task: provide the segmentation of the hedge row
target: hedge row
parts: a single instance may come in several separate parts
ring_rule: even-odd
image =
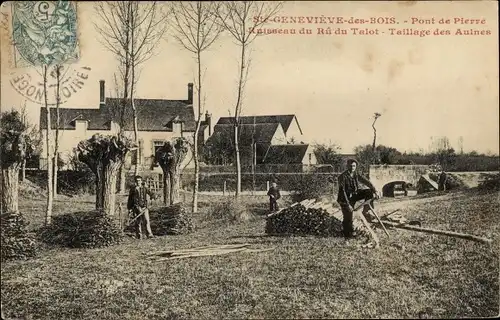
[[[330,192],[335,188],[333,184],[328,182],[329,177],[336,179],[339,174],[309,174],[305,173],[301,174],[257,174],[254,176],[250,174],[242,174],[241,190],[246,191],[253,190],[255,176],[255,191],[267,191],[267,182],[271,183],[276,182],[281,190],[292,191],[297,190],[300,185],[300,189],[317,187],[314,184],[319,184]],[[199,190],[206,191],[224,191],[224,181],[226,185],[226,191],[231,192],[236,190],[236,176],[233,174],[229,175],[214,175],[206,176],[200,175],[199,186]],[[190,174],[182,174],[182,184],[183,188],[190,191],[193,190],[193,183],[194,175]]]

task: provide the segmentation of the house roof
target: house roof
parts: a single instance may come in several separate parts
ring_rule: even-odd
[[[272,115],[250,116],[241,116],[239,124],[261,124],[280,123],[285,133],[286,134],[293,121],[296,121],[302,135],[302,131],[294,114],[289,115]],[[219,125],[234,125],[234,117],[220,117],[217,123]]]
[[[269,147],[264,159],[263,162],[267,164],[301,164],[306,154],[306,152],[309,146],[308,144],[288,144],[286,145],[272,145]]]
[[[254,138],[254,142],[258,144],[270,144],[277,130],[280,125],[279,123],[262,123],[254,125],[244,124],[239,126],[239,134],[240,138],[239,140],[240,144],[245,145],[250,145],[252,140],[252,135]],[[234,125],[219,124],[215,124],[213,135],[209,139],[209,140],[218,138],[227,139],[234,141]]]
[[[135,99],[135,104],[137,112],[138,131],[172,131],[172,122],[177,118],[183,122],[183,131],[195,131],[195,117],[192,105],[185,100],[143,99]],[[105,104],[96,109],[82,108],[59,108],[60,114],[60,129],[70,130],[75,128],[74,120],[88,120],[88,130],[109,130],[111,121],[120,123],[120,115],[119,111],[121,99],[115,98],[106,98]],[[124,115],[124,126],[125,130],[133,130],[133,115],[130,105]],[[40,114],[40,129],[47,129],[46,114],[46,109],[42,106]],[[51,107],[51,125],[52,129],[56,129],[56,109]]]

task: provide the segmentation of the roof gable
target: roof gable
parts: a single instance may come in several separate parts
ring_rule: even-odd
[[[239,143],[243,145],[250,145],[252,141],[258,144],[270,144],[274,136],[280,125],[279,123],[262,123],[253,125],[243,124],[238,126],[239,130]],[[234,126],[231,124],[215,124],[213,134],[208,140],[215,139],[227,139],[234,142]]]
[[[285,133],[286,134],[291,125],[293,121],[296,121],[300,131],[301,130],[295,115],[291,114],[289,115],[271,115],[249,116],[241,116],[239,123],[242,124],[263,124],[280,123]],[[217,125],[234,125],[234,117],[222,117],[218,119]]]

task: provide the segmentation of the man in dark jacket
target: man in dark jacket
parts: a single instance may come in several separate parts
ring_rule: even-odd
[[[338,194],[337,201],[340,205],[343,213],[343,231],[344,237],[348,239],[353,237],[353,209],[356,202],[360,200],[366,201],[372,199],[370,205],[374,208],[373,199],[378,198],[377,191],[371,182],[366,178],[356,172],[357,164],[356,160],[351,159],[347,161],[347,170],[342,173],[338,178]],[[369,206],[368,204],[364,206],[363,213],[367,218],[368,220],[372,220],[371,217],[367,216],[369,211]],[[359,189],[359,181],[370,188],[369,190],[365,189]]]
[[[157,197],[148,188],[143,185],[142,181],[142,177],[136,175],[135,180],[135,186],[132,187],[129,192],[127,208],[134,218],[136,218],[135,223],[135,229],[137,238],[140,239],[142,238],[142,233],[143,229],[145,229],[147,237],[150,238],[154,236],[151,230],[149,215],[148,204],[148,194],[153,200]]]
[[[446,191],[446,188],[447,176],[446,172],[442,169],[440,175],[439,173],[438,184],[438,190],[441,191]]]
[[[270,202],[270,210],[271,212],[279,210],[278,209],[278,207],[277,200],[281,198],[280,192],[275,182],[273,182],[270,189],[268,191],[267,195],[269,196]]]

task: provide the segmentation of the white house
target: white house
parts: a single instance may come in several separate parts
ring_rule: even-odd
[[[316,165],[317,161],[312,146],[303,143],[303,133],[295,115],[261,115],[257,116],[244,116],[240,117],[239,126],[239,133],[240,153],[242,164],[246,165],[251,164],[254,159],[256,164],[283,165]],[[214,134],[208,139],[207,144],[218,143],[218,141],[234,141],[234,117],[221,117],[214,127]],[[212,157],[217,164],[224,164],[223,154],[220,159]],[[250,146],[255,143],[255,150]]]
[[[175,137],[184,137],[192,141],[195,130],[195,118],[193,106],[193,83],[188,83],[187,100],[145,99],[134,99],[137,111],[137,118],[139,145],[138,150],[128,154],[126,161],[126,168],[131,169],[136,165],[135,152],[139,152],[139,164],[142,170],[162,171],[158,167],[152,168],[155,151],[166,140],[170,140]],[[125,135],[133,138],[133,120],[131,108],[124,112],[120,106],[122,99],[105,97],[105,82],[101,79],[99,97],[100,101],[99,108],[60,108],[59,137],[59,156],[66,164],[74,154],[74,149],[81,140],[87,139],[97,133],[104,134],[116,134],[120,129],[121,124],[124,128]],[[46,149],[45,136],[47,131],[46,110],[43,106],[40,113],[40,127],[43,138],[43,148],[40,161],[40,169],[46,169]],[[200,129],[199,141],[204,143],[210,134],[211,116],[207,113]],[[51,108],[51,127],[53,136],[57,125],[55,108]],[[182,166],[193,167],[192,155],[190,151]]]

